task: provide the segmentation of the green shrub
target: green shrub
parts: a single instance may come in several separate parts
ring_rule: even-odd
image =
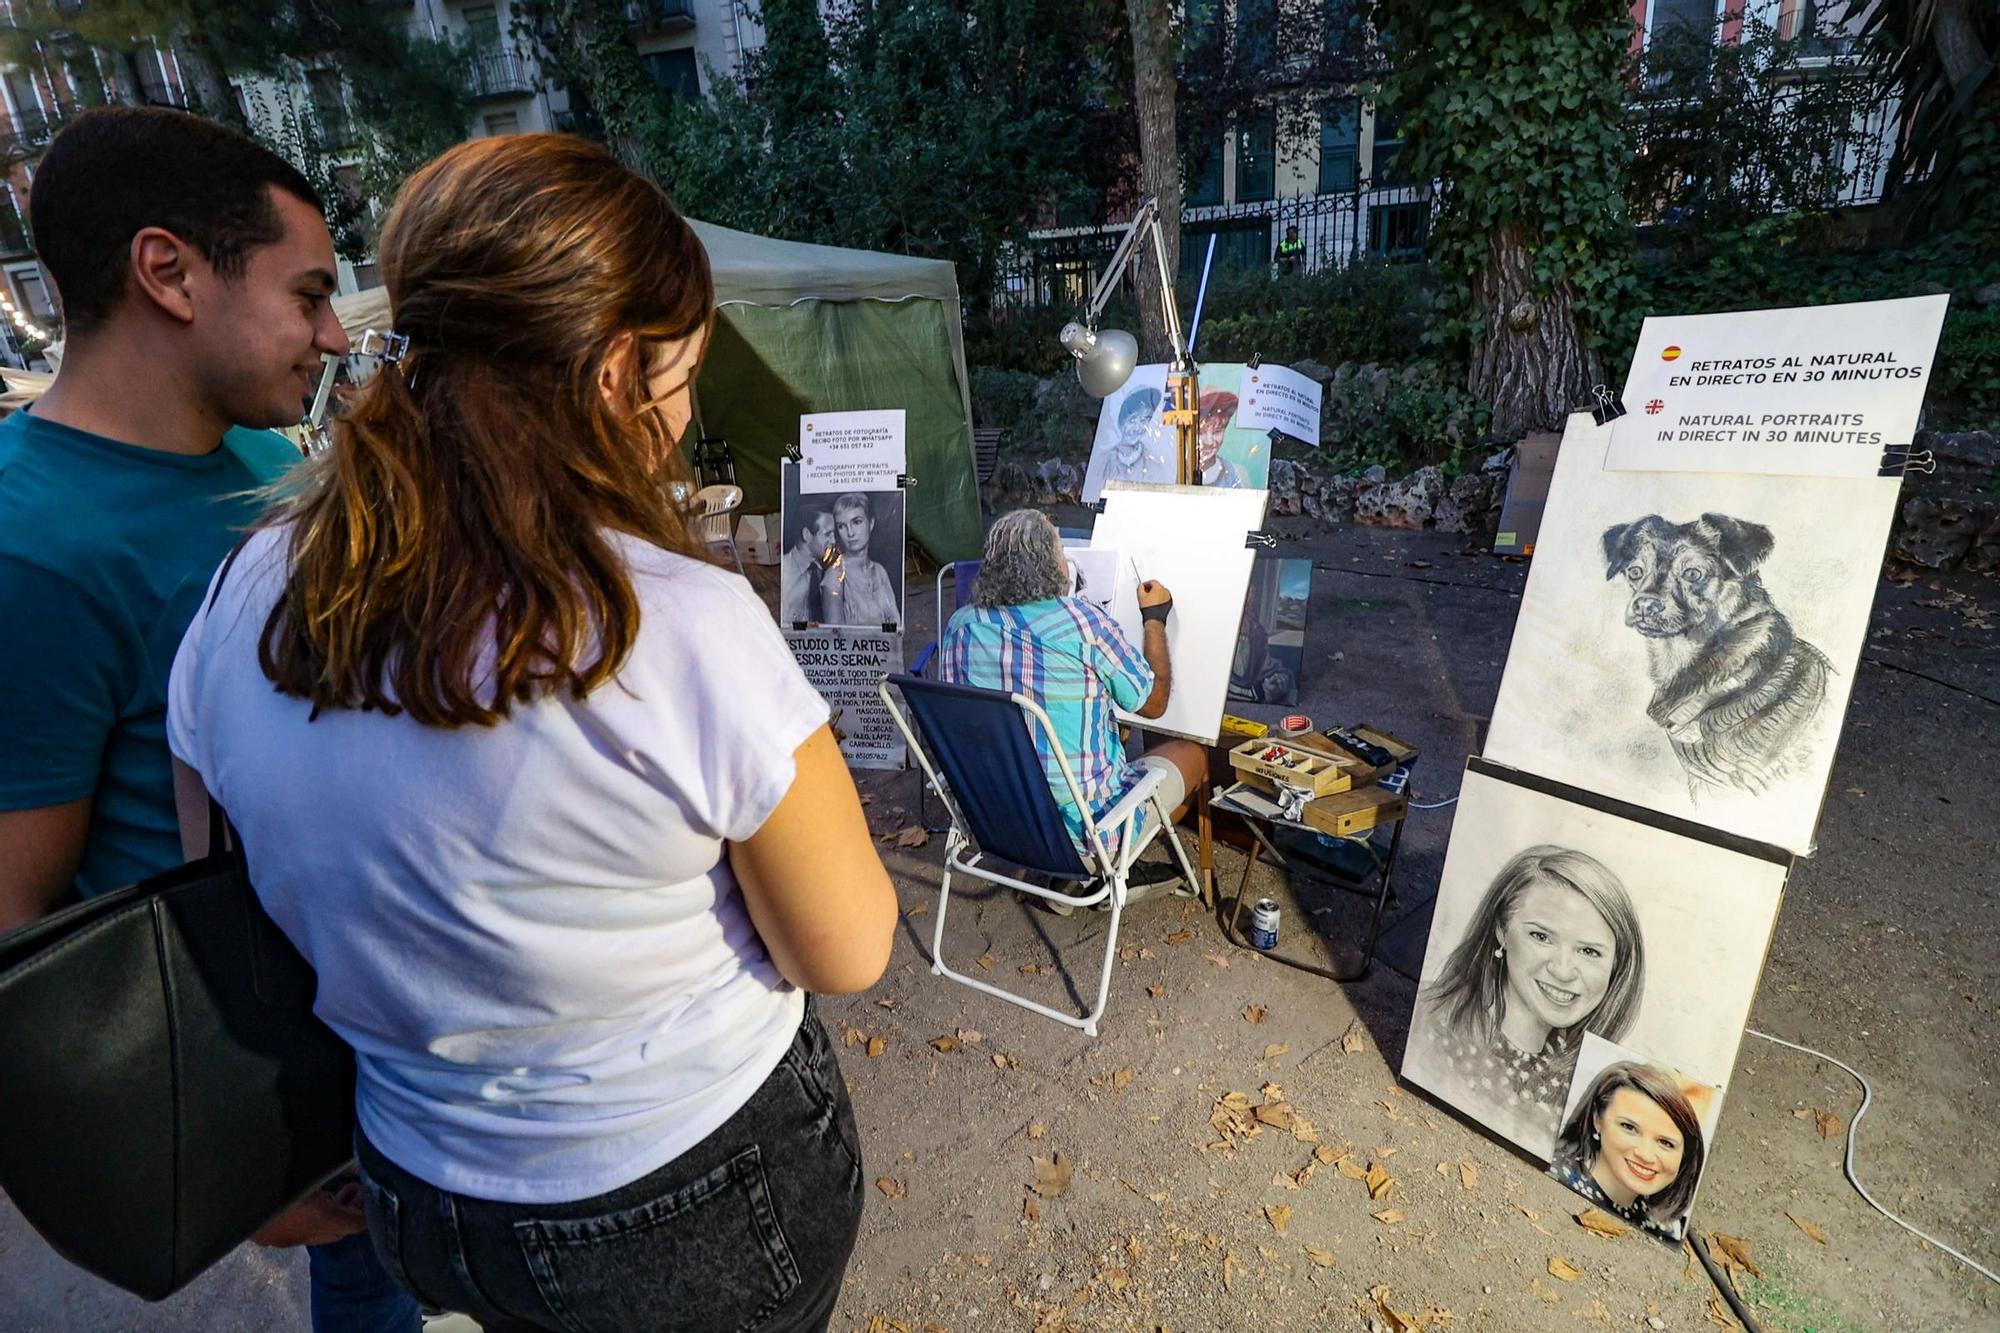
[[[1456,475],[1484,440],[1491,411],[1456,385],[1456,377],[1433,361],[1420,361],[1399,365],[1352,363],[1339,366],[1323,397],[1321,456],[1338,471],[1357,471],[1379,464],[1393,477],[1428,464],[1440,464],[1448,475]]]
[[[1014,431],[1022,420],[1035,407],[1038,376],[1029,372],[976,364],[969,367],[969,387],[975,427]]]

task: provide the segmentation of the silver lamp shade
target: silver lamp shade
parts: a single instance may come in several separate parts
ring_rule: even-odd
[[[1138,343],[1131,333],[1116,329],[1094,330],[1073,321],[1065,326],[1059,336],[1060,343],[1076,358],[1078,379],[1084,390],[1095,397],[1104,398],[1115,392],[1129,379],[1138,362]]]

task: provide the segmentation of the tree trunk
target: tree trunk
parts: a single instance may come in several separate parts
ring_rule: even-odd
[[[652,87],[635,49],[625,36],[622,7],[607,0],[556,0],[554,10],[557,26],[567,44],[570,61],[603,128],[607,145],[622,164],[651,182],[659,184],[646,131],[658,117],[657,108],[649,102]]]
[[[1491,434],[1498,440],[1513,441],[1532,430],[1561,430],[1566,415],[1591,401],[1593,387],[1601,381],[1602,365],[1583,337],[1573,309],[1575,292],[1566,282],[1547,293],[1537,293],[1528,239],[1519,224],[1505,224],[1489,235],[1487,260],[1474,283],[1474,301],[1483,324],[1474,346],[1468,382],[1469,391],[1492,406]]]
[[[1134,55],[1135,86],[1143,191],[1158,200],[1168,275],[1178,273],[1182,198],[1181,170],[1176,125],[1176,90],[1168,0],[1127,0]],[[1165,361],[1172,356],[1161,305],[1161,286],[1158,262],[1148,240],[1133,261],[1139,309],[1141,355],[1146,362]]]
[[[209,39],[191,30],[171,44],[185,83],[185,88],[195,111],[247,133],[251,130],[242,113],[224,68]]]
[[[1936,0],[1931,17],[1931,39],[1955,98],[1968,99],[1982,76],[1991,77],[1991,58],[1981,44],[1972,8],[1972,0]]]

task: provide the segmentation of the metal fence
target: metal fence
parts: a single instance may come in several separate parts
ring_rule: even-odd
[[[1303,248],[1298,268],[1305,272],[1344,268],[1367,257],[1400,262],[1423,257],[1435,206],[1434,191],[1419,183],[1372,188],[1366,184],[1352,193],[1307,195],[1260,202],[1187,208],[1182,214],[1180,276],[1190,282],[1198,278],[1212,237],[1215,241],[1212,274],[1217,277],[1278,273],[1279,246],[1293,227]],[[1095,277],[1118,244],[1123,224],[1045,229],[1003,259],[998,276],[998,303],[1017,308],[1082,304]]]

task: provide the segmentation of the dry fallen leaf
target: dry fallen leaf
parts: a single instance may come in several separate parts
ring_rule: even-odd
[[[1364,1028],[1359,1019],[1352,1020],[1341,1038],[1342,1051],[1349,1054],[1362,1053],[1366,1048],[1366,1037]]]
[[[904,914],[906,919],[920,916],[926,913],[931,909],[929,903],[919,903],[908,909]]]
[[[866,1052],[869,1057],[878,1057],[886,1051],[887,1043],[886,1037],[879,1034],[869,1038],[866,1047]]]
[[[1826,1232],[1815,1224],[1787,1211],[1786,1216],[1807,1236],[1816,1243],[1824,1245],[1829,1241]]]
[[[1248,1023],[1255,1024],[1261,1024],[1267,1013],[1266,1007],[1258,1004],[1250,1004],[1243,1010],[1243,1016]]]
[[[1147,988],[1150,996],[1155,999],[1162,998],[1165,993],[1165,989],[1164,985],[1152,985]]]
[[[1265,1206],[1263,1212],[1268,1223],[1281,1236],[1285,1234],[1289,1226],[1293,1211],[1289,1205],[1277,1204]]]
[[[902,1181],[888,1177],[883,1177],[876,1180],[875,1185],[886,1197],[893,1200],[907,1197],[908,1193],[907,1185]]]
[[[1041,1215],[1039,1206],[1032,1195],[1024,1194],[1022,1211],[1023,1219],[1030,1223],[1039,1221]]]
[[[996,961],[992,953],[987,952],[981,954],[976,961],[980,969],[989,971],[993,969]]]
[[[1033,1122],[1027,1127],[1026,1137],[1031,1140],[1039,1140],[1046,1134],[1046,1125],[1040,1122]]]
[[[1240,1262],[1233,1252],[1225,1252],[1223,1267],[1223,1278],[1225,1290],[1232,1291],[1237,1269],[1240,1267]]]
[[[1264,1049],[1262,1058],[1266,1060],[1275,1059],[1289,1052],[1290,1048],[1289,1043],[1276,1043],[1267,1045]]]
[[[1020,1060],[1012,1053],[1002,1053],[996,1052],[991,1057],[996,1067],[1007,1070],[1020,1069]]]
[[[1165,937],[1165,942],[1171,945],[1179,945],[1193,938],[1194,932],[1190,929],[1183,928],[1175,931]]]
[[[1343,1154],[1330,1146],[1323,1145],[1314,1149],[1314,1156],[1321,1165],[1332,1165],[1343,1158]]]
[[[899,1002],[896,998],[890,997],[885,997],[875,1002],[877,1006],[892,1011],[897,1008]]]
[[[1476,1165],[1468,1161],[1460,1161],[1458,1168],[1458,1172],[1462,1188],[1468,1191],[1476,1190],[1478,1182],[1478,1171]]]
[[[1034,1180],[1032,1187],[1037,1195],[1046,1198],[1058,1197],[1065,1192],[1073,1179],[1074,1171],[1073,1163],[1062,1153],[1056,1152],[1052,1158],[1032,1157]]]
[[[1583,1271],[1561,1257],[1551,1257],[1547,1264],[1548,1272],[1553,1276],[1566,1282],[1575,1281],[1583,1275]]]
[[[1370,1288],[1368,1295],[1376,1302],[1377,1309],[1390,1333],[1420,1333],[1420,1327],[1412,1317],[1390,1306],[1388,1302],[1390,1288],[1386,1283]]]
[[[1292,1123],[1292,1114],[1290,1104],[1280,1101],[1265,1103],[1254,1108],[1253,1115],[1258,1122],[1281,1130],[1289,1130]]]
[[[941,1053],[949,1053],[957,1049],[958,1043],[952,1035],[941,1035],[932,1039],[928,1044]]]
[[[1378,1162],[1371,1162],[1364,1177],[1371,1200],[1378,1201],[1385,1199],[1396,1181]]]
[[[1603,1237],[1613,1239],[1621,1238],[1630,1234],[1630,1228],[1620,1220],[1592,1207],[1576,1215],[1575,1220],[1586,1230]]]
[[[1368,1180],[1369,1173],[1353,1161],[1351,1157],[1342,1155],[1335,1163],[1336,1168],[1344,1178],[1356,1180]]]
[[[1711,1297],[1704,1312],[1708,1322],[1724,1329],[1735,1329],[1741,1326],[1719,1297]]]
[[[1332,1267],[1335,1262],[1333,1253],[1321,1247],[1307,1245],[1303,1247],[1304,1253],[1317,1265],[1321,1267]]]
[[[1226,970],[1230,965],[1230,960],[1225,955],[1211,952],[1204,952],[1202,957],[1219,968]]]
[[[1823,1139],[1831,1138],[1843,1128],[1843,1121],[1838,1117],[1829,1113],[1816,1111],[1814,1117],[1819,1136]]]
[[[844,1046],[850,1049],[866,1040],[866,1035],[861,1029],[849,1023],[843,1021],[842,1025],[843,1029]]]
[[[1753,1276],[1761,1278],[1763,1274],[1751,1255],[1752,1242],[1747,1239],[1720,1233],[1710,1233],[1709,1240],[1710,1248],[1727,1269],[1739,1268]]]
[[[1027,976],[1036,975],[1045,970],[1040,965],[1029,963],[1020,965],[1018,970],[1021,975]]]
[[[1122,1091],[1130,1084],[1135,1075],[1135,1070],[1127,1066],[1114,1072],[1111,1077],[1111,1085],[1114,1092]]]
[[[1377,1211],[1370,1215],[1386,1225],[1393,1225],[1398,1224],[1405,1220],[1405,1215],[1403,1211],[1391,1208]]]
[[[930,832],[921,825],[910,825],[897,832],[894,838],[894,845],[901,848],[913,848],[925,845],[930,839]]]
[[[977,1030],[962,1028],[956,1030],[955,1037],[960,1046],[973,1046],[981,1043],[984,1039],[984,1034]]]

